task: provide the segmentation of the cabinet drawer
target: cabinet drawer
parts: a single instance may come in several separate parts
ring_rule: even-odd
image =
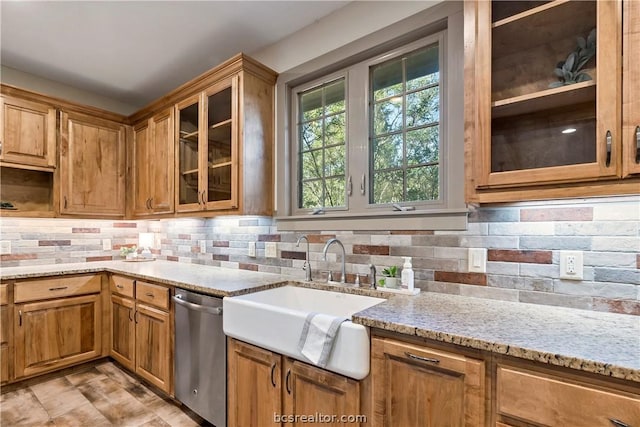
[[[61,277],[22,282],[15,283],[14,298],[16,303],[25,302],[85,294],[98,293],[101,291],[101,275],[92,275],[90,276]]]
[[[136,296],[136,300],[167,310],[169,309],[169,288],[140,281],[136,281],[136,287],[135,292]]]
[[[598,388],[585,384],[572,383],[564,381],[559,377],[546,376],[542,374],[506,367],[498,367],[497,376],[497,410],[499,414],[542,425],[552,426],[595,427],[611,427],[614,419],[631,426],[640,425],[640,395]]]
[[[110,277],[110,289],[112,293],[116,293],[127,297],[134,298],[134,280],[120,276],[114,276],[116,275]]]
[[[0,287],[0,305],[7,305],[9,301],[8,300],[8,284],[1,284]]]

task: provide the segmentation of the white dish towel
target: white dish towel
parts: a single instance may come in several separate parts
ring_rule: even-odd
[[[315,365],[322,367],[327,365],[334,341],[334,339],[341,324],[348,319],[343,317],[338,317],[312,312],[307,315],[298,345],[298,350],[311,362]]]

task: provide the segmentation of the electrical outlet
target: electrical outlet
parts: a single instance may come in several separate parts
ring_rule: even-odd
[[[207,246],[206,245],[206,240],[201,240],[200,243],[200,252],[202,253],[206,253]]]
[[[249,242],[248,245],[248,256],[251,257],[256,257],[256,242]]]
[[[112,250],[112,246],[111,239],[103,239],[102,242],[103,249],[104,251],[108,251]]]
[[[486,273],[487,252],[487,248],[468,248],[468,271],[473,272]]]
[[[560,279],[577,280],[583,280],[583,251],[560,251]]]
[[[11,241],[1,241],[0,248],[0,254],[4,255],[9,254],[11,254]]]
[[[265,256],[268,258],[276,258],[277,256],[277,246],[276,242],[266,242],[265,245]]]

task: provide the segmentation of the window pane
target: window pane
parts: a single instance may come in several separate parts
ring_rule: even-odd
[[[323,193],[322,182],[321,180],[310,181],[302,182],[301,197],[300,196],[301,202],[300,207],[305,208],[323,207],[322,199],[323,198],[322,193]]]
[[[401,96],[387,101],[385,101],[375,104],[374,121],[374,134],[377,135],[401,130],[403,125],[402,100]]]
[[[374,139],[373,146],[374,166],[373,164],[374,170],[386,169],[396,167],[401,167],[403,160],[403,143],[402,134],[393,134],[385,137]]]
[[[304,121],[316,119],[322,115],[322,88],[321,88],[305,93],[300,96],[300,101],[301,121]]]
[[[374,203],[378,204],[387,203],[393,203],[403,201],[403,170],[393,170],[395,171],[375,172],[374,175],[374,189],[373,193],[374,197]]]
[[[315,151],[306,152],[302,153],[301,166],[301,175],[303,180],[312,179],[318,179],[322,178],[322,150],[313,150]]]
[[[437,86],[417,92],[407,95],[407,127],[414,127],[436,122],[439,122],[439,87]]]
[[[339,178],[332,178],[326,180],[326,189],[325,200],[324,207],[336,207],[345,206],[345,180],[344,176]]]
[[[317,120],[312,122],[304,123],[301,127],[301,133],[300,137],[301,145],[301,150],[305,151],[308,150],[322,147],[322,120]]]
[[[336,82],[325,87],[325,114],[327,115],[341,112],[345,111],[345,83],[344,79],[340,79],[340,80]]]
[[[438,171],[438,165],[433,166],[428,166],[413,168],[407,170],[407,201],[437,200],[439,196]]]
[[[438,126],[433,126],[429,127],[407,132],[406,136],[407,146],[407,163],[409,166],[435,162],[437,162],[439,157],[439,131]]]
[[[340,114],[328,117],[325,120],[325,146],[337,144],[344,144],[345,140],[346,125],[345,124],[345,113]]]
[[[345,174],[345,145],[340,145],[325,149],[325,164],[324,171],[326,177],[330,176],[341,175]]]
[[[438,45],[434,45],[426,49],[416,52],[408,56],[406,60],[407,90],[409,91],[421,88],[431,84],[439,83],[439,60]]]
[[[372,87],[375,101],[382,99],[401,94],[403,89],[402,84],[402,77],[403,73],[402,68],[402,64],[400,60],[388,62],[375,67],[372,73]]]

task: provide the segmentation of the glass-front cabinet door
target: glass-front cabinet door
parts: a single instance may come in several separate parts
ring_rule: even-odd
[[[581,181],[617,176],[620,172],[621,146],[620,139],[621,37],[619,33],[620,9],[618,1],[572,1],[497,1],[477,3],[478,19],[487,25],[486,40],[477,40],[480,60],[486,63],[491,72],[484,74],[486,80],[477,87],[479,99],[491,105],[480,109],[478,121],[485,130],[482,139],[488,143],[482,153],[481,166],[483,172],[477,184],[481,188],[501,187],[522,184]]]
[[[201,120],[201,95],[197,95],[178,104],[176,110],[177,152],[176,183],[177,187],[176,196],[176,210],[181,211],[191,211],[203,209],[203,201],[201,185],[200,147],[202,130],[200,126]]]
[[[204,199],[206,203],[206,209],[225,209],[237,207],[238,164],[237,97],[237,85],[238,77],[235,76],[212,87],[205,93],[206,139],[203,152],[206,157],[204,163],[206,169],[203,173],[205,182],[204,191]]]

